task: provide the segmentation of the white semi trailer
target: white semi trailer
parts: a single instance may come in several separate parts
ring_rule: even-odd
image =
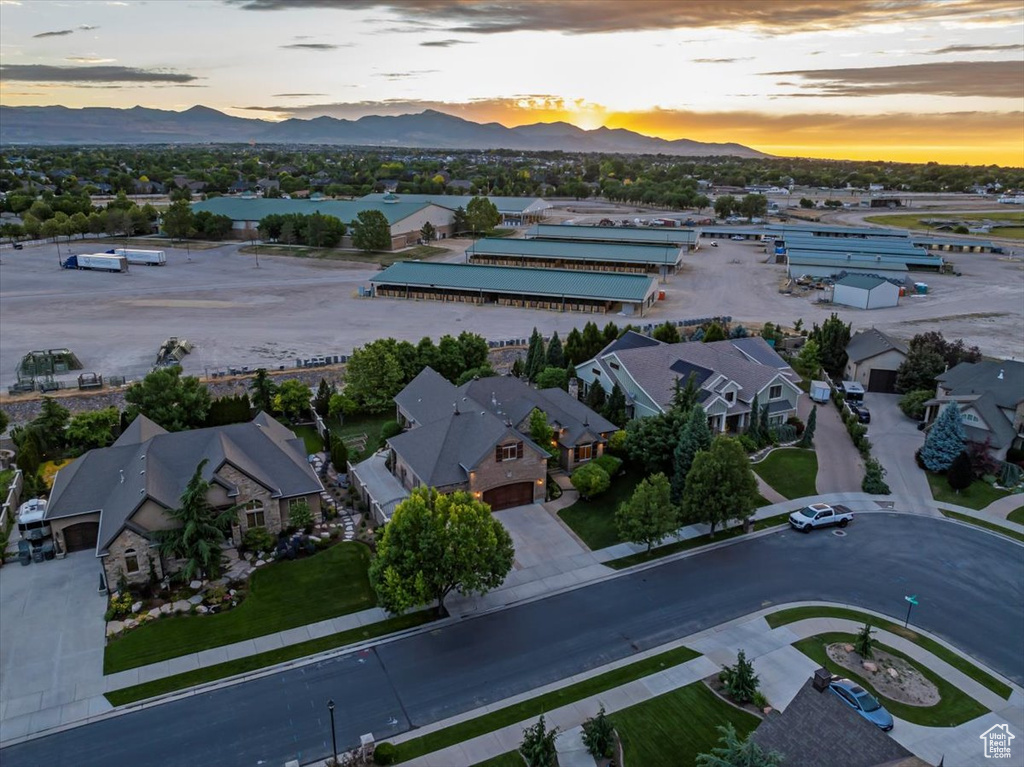
[[[111,254],[126,257],[128,264],[149,265],[166,265],[166,255],[164,251],[156,250],[149,250],[118,248],[107,252]]]

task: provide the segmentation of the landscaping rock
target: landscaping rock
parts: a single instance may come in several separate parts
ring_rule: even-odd
[[[123,622],[115,620],[107,623],[106,628],[106,637],[114,636],[124,631],[125,626]]]
[[[173,610],[173,603],[166,603],[159,608],[161,613],[166,614],[170,614]]]
[[[189,588],[193,590],[197,590],[202,587],[202,582],[199,580],[194,580],[189,583]]]
[[[265,565],[266,563],[263,559],[258,559],[255,563],[255,567],[261,567]]]
[[[229,596],[233,597],[236,595],[237,591],[234,589],[230,589],[228,593],[230,595]]]
[[[854,651],[854,646],[851,644],[845,644],[844,647],[845,652],[849,653],[853,653]]]
[[[899,677],[899,672],[894,668],[889,668],[887,669],[887,673],[894,679],[898,679]]]
[[[124,621],[124,629],[133,629],[139,625],[138,621],[130,618]]]
[[[862,661],[861,665],[865,670],[873,673],[878,671],[877,664],[870,661]]]
[[[143,605],[142,601],[137,601],[132,604],[131,611],[132,613],[136,613],[140,611]]]
[[[191,605],[199,605],[202,603],[203,599],[202,595],[194,595],[187,600],[187,603]]]
[[[159,616],[162,612],[162,608],[158,607],[152,609],[147,613],[150,618],[155,618]]]
[[[191,608],[191,604],[187,601],[183,600],[179,600],[173,603],[173,608],[174,612],[179,613],[188,612]]]
[[[199,604],[196,608],[196,612],[200,614],[206,614],[210,610],[204,605]]]

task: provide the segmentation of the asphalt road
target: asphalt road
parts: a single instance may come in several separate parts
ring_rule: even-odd
[[[800,600],[842,601],[902,617],[905,594],[919,595],[912,623],[939,635],[1019,683],[1024,683],[1024,614],[1024,548],[1010,541],[942,520],[893,513],[861,515],[842,538],[824,530],[807,535],[784,531],[382,645],[360,654],[353,654],[102,721],[4,749],[0,754],[3,767],[46,765],[282,765],[291,758],[304,762],[323,757],[331,750],[326,700],[335,699],[339,748],[357,744],[360,733],[373,732],[379,742],[397,733],[566,677],[752,612],[767,605]]]

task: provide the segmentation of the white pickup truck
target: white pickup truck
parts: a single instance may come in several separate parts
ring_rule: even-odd
[[[848,508],[838,505],[834,507],[823,503],[815,503],[789,514],[789,523],[794,529],[807,533],[813,529],[833,525],[845,528],[853,518],[853,514]]]

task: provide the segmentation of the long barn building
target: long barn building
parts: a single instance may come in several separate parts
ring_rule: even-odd
[[[596,242],[500,238],[484,238],[467,248],[466,256],[468,263],[504,266],[518,266],[551,269],[568,269],[605,272],[618,272],[642,274],[653,273],[663,278],[676,272],[682,259],[683,251],[677,245],[659,246]]]

